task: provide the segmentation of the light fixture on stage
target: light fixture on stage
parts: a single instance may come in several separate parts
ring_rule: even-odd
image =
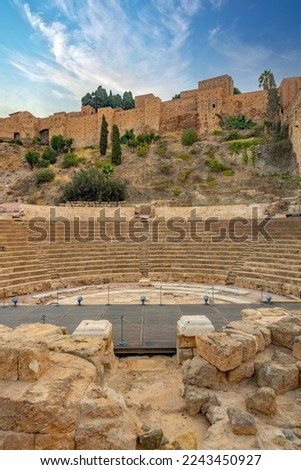
[[[146,301],[146,298],[143,294],[140,298],[141,304],[144,305]]]
[[[15,296],[11,299],[13,301],[11,302],[15,305],[13,306],[16,307],[18,302],[17,296],[16,298]]]
[[[78,296],[77,299],[78,306],[80,307],[83,300],[83,297],[82,296]]]
[[[203,298],[205,305],[208,305],[209,297],[206,293],[203,297]]]
[[[271,294],[267,294],[266,299],[268,304],[270,304],[272,300],[272,298]]]

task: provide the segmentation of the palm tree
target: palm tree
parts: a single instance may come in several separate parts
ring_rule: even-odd
[[[276,87],[275,80],[273,74],[270,70],[265,70],[260,76],[258,80],[259,80],[259,85],[260,89],[261,87],[265,90],[268,90]]]

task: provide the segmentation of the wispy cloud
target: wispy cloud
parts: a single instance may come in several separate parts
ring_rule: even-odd
[[[136,94],[154,91],[163,98],[170,97],[170,80],[173,79],[173,86],[177,92],[183,84],[185,68],[189,63],[183,59],[181,53],[189,36],[192,18],[202,6],[202,0],[165,0],[154,0],[145,3],[145,8],[136,11],[126,9],[126,2],[119,0],[105,0],[100,2],[93,0],[53,0],[52,6],[56,6],[56,21],[51,20],[49,7],[40,6],[40,11],[34,11],[30,5],[19,0],[13,0],[18,6],[38,38],[46,43],[48,51],[41,56],[36,52],[30,54],[10,53],[10,63],[31,81],[43,81],[51,86],[58,88],[57,94],[64,90],[79,101],[81,96],[100,84],[106,88],[119,92],[130,89]]]

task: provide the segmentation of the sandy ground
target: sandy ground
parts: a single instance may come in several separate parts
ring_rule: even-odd
[[[192,431],[198,439],[198,448],[201,448],[201,442],[205,435],[209,426],[208,422],[203,416],[199,415],[192,417],[188,416],[185,411],[185,402],[182,396],[182,377],[181,366],[177,365],[176,357],[157,356],[149,357],[134,357],[119,358],[117,370],[113,372],[107,372],[105,379],[108,386],[123,394],[126,402],[127,406],[133,409],[143,424],[153,429],[162,429],[165,437],[171,442],[177,437]]]

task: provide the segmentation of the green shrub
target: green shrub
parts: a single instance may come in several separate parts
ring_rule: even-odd
[[[33,169],[35,165],[36,167],[38,163],[40,158],[40,154],[38,152],[29,150],[29,151],[26,152],[25,157],[26,160],[29,165],[30,165],[31,169]]]
[[[241,130],[245,129],[249,129],[255,126],[257,124],[251,120],[246,118],[246,116],[242,115],[233,115],[235,116],[230,116],[221,120],[221,124],[223,128],[228,129],[237,129]]]
[[[238,154],[245,150],[250,149],[254,149],[255,145],[261,144],[260,143],[260,141],[256,139],[252,139],[254,140],[242,141],[234,141],[229,143],[229,149],[232,153],[237,154]]]
[[[198,141],[198,136],[196,130],[192,128],[188,128],[190,129],[187,129],[182,132],[181,141],[182,145],[185,146],[190,146],[197,141]]]
[[[232,176],[236,173],[231,169],[227,169],[227,170],[222,171],[222,175],[225,176]]]
[[[148,144],[144,143],[138,145],[137,150],[136,152],[138,157],[145,157],[147,154],[149,150],[149,148]]]
[[[23,146],[23,142],[19,139],[13,139],[8,142],[11,144],[16,145]]]
[[[216,129],[212,131],[212,135],[215,136],[219,136],[223,135],[223,131],[219,129]]]
[[[39,159],[36,166],[39,168],[47,168],[49,166],[49,162],[48,160],[44,160],[43,158],[41,159]]]
[[[42,159],[45,160],[46,160],[51,164],[55,164],[57,160],[56,152],[51,148],[49,147],[47,147],[44,151],[42,155]]]
[[[161,139],[157,144],[155,150],[154,150],[157,155],[161,156],[165,156],[167,152],[168,146],[167,141],[165,139]]]
[[[44,183],[53,181],[55,177],[55,173],[53,170],[46,168],[37,173],[35,179],[37,185],[43,184]]]
[[[227,171],[232,171],[230,167],[228,167],[221,162],[219,161],[214,158],[210,158],[204,163],[214,172],[219,173]]]
[[[240,133],[239,135],[238,131],[237,132],[231,133],[226,136],[225,140],[227,141],[238,140],[242,138]]]
[[[66,169],[72,167],[78,167],[80,162],[80,160],[76,155],[72,153],[69,153],[64,155],[64,158],[62,163],[61,166],[62,169]]]
[[[61,200],[62,202],[73,201],[87,201],[110,202],[116,202],[124,200],[126,195],[126,186],[125,182],[115,179],[107,179],[101,170],[94,166],[89,168],[80,170],[75,174],[70,182],[65,186]]]

